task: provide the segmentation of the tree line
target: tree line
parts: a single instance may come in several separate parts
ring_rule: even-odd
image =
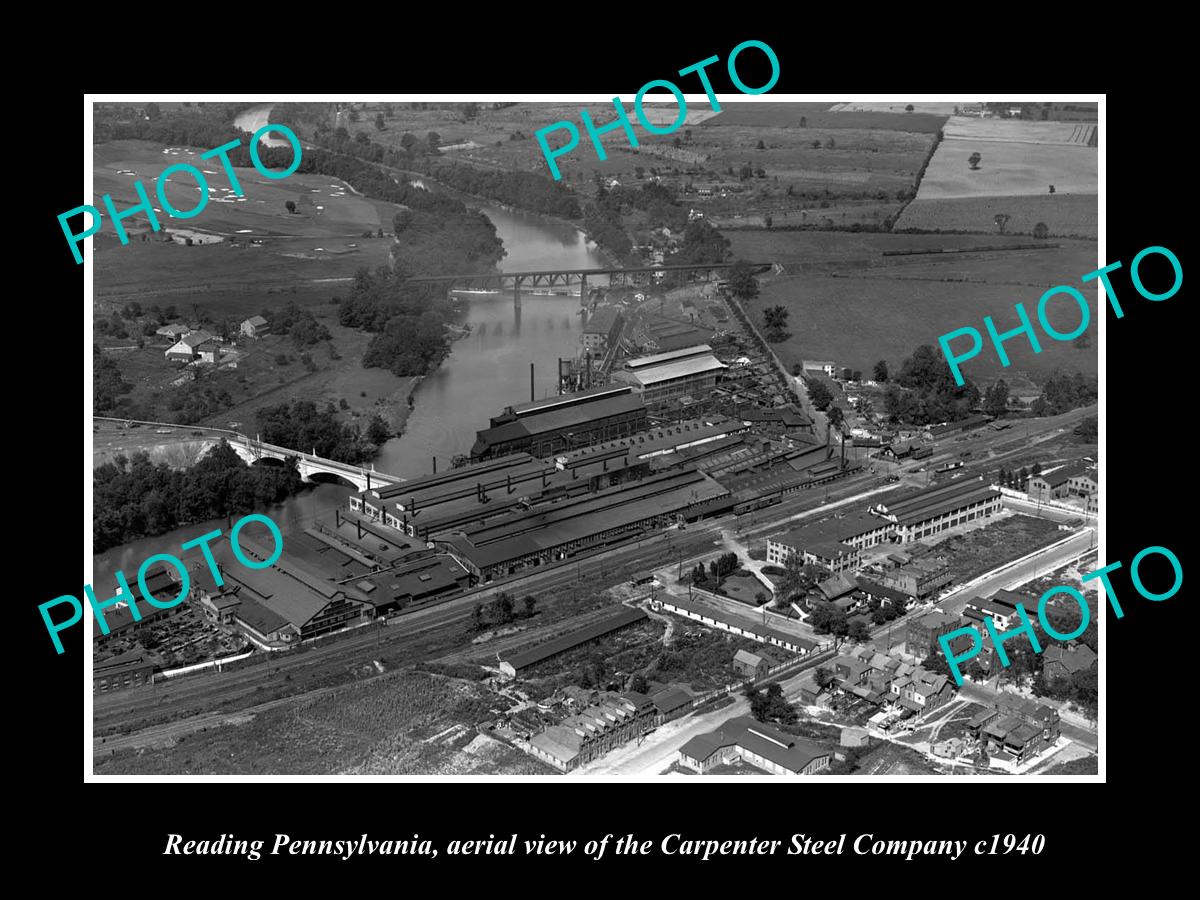
[[[180,470],[152,462],[147,453],[139,452],[130,457],[121,456],[93,470],[93,539],[95,553],[137,538],[159,535],[181,527],[225,516],[250,512],[281,501],[301,488],[302,482],[293,459],[280,466],[249,466],[223,440],[191,467]]]

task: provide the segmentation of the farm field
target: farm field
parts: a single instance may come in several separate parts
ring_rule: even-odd
[[[934,134],[943,126],[946,116],[903,111],[903,104],[897,112],[870,110],[845,110],[846,105],[827,102],[762,102],[758,103],[734,103],[722,104],[722,112],[708,123],[714,126],[743,126],[758,127],[785,126],[800,127],[800,117],[805,116],[807,128],[854,129],[873,129]]]
[[[866,371],[880,358],[896,367],[921,344],[937,345],[937,336],[972,323],[979,328],[985,315],[992,315],[999,326],[1015,318],[1014,303],[1023,300],[1028,309],[1048,287],[1077,281],[1080,275],[1096,268],[1096,248],[1092,242],[1077,241],[1052,249],[907,258],[895,266],[878,255],[880,247],[899,247],[898,239],[917,235],[786,233],[732,233],[737,256],[782,262],[788,272],[803,264],[819,270],[762,279],[759,297],[750,304],[751,315],[776,304],[789,308],[789,339],[772,346],[788,369],[805,358],[834,359],[838,365]],[[1088,328],[1093,348],[1083,351],[1068,343],[1047,343],[1038,355],[1026,343],[1012,342],[1007,347],[1013,364],[1004,369],[993,354],[981,354],[969,364],[972,379],[1002,374],[1040,381],[1057,367],[1095,374],[1098,368],[1096,317]],[[1072,308],[1050,306],[1047,317],[1064,332],[1075,324]],[[789,257],[784,236],[804,250]],[[939,241],[969,242],[980,238],[938,236]],[[823,254],[823,261],[813,262],[803,251]]]
[[[1059,122],[1048,122],[953,116],[943,126],[943,133],[946,140],[963,140],[1017,142],[1045,144],[1086,145],[1098,126],[1091,123]]]
[[[1059,194],[1089,194],[1095,197],[1098,183],[1098,154],[1094,148],[1076,145],[1042,144],[992,141],[983,145],[976,141],[946,139],[940,144],[927,169],[918,194],[920,200],[951,199],[966,197],[1027,195],[1055,197]],[[982,156],[978,170],[971,170],[968,159],[976,151]],[[1049,185],[1055,185],[1056,195],[1049,195]]]
[[[1045,194],[1036,196],[979,197],[958,199],[923,200],[919,197],[908,205],[895,223],[895,230],[909,229],[983,232],[995,229],[995,216],[1001,212],[1010,216],[1006,230],[1011,234],[1031,235],[1038,222],[1046,223],[1050,236],[1093,237],[1098,235],[1098,199],[1096,194]]]
[[[97,775],[137,774],[548,774],[552,771],[513,747],[476,734],[473,722],[486,717],[491,700],[487,691],[476,683],[409,671],[374,679],[297,704],[269,710],[246,721],[183,737],[171,747],[122,752],[96,761]]]
[[[964,235],[904,233],[798,231],[747,229],[724,231],[730,241],[733,258],[799,264],[826,264],[863,262],[912,265],[954,265],[963,259],[971,260],[971,264],[989,265],[989,260],[1014,272],[1024,271],[1038,259],[1055,260],[1056,255],[1067,251],[1046,251],[979,254],[961,257],[956,254],[889,258],[881,256],[885,251],[957,249],[1031,244],[1027,235]],[[1089,241],[1065,241],[1063,246],[1076,248],[1062,264],[1078,259],[1096,259],[1096,244]],[[1072,275],[1074,269],[1067,267],[1056,273],[1053,261],[1051,267],[1043,272],[1049,284],[1056,284],[1069,275],[1073,280],[1096,265]]]

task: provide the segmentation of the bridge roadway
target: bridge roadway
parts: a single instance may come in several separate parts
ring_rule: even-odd
[[[523,283],[531,287],[565,285],[578,282],[586,286],[587,279],[591,276],[605,275],[623,282],[629,278],[639,276],[650,276],[656,273],[704,272],[710,280],[714,274],[729,270],[736,263],[707,263],[703,264],[669,264],[622,268],[614,267],[513,271],[485,273],[467,273],[432,276],[415,276],[408,278],[408,282],[453,284],[483,288],[491,286],[519,290]],[[772,263],[748,263],[755,270],[770,268]]]
[[[98,416],[93,416],[94,420],[183,430],[202,431],[220,435],[229,441],[231,447],[249,464],[268,458],[283,460],[288,457],[295,457],[302,479],[309,482],[313,473],[332,474],[352,483],[359,491],[381,484],[399,483],[406,479],[376,471],[373,465],[369,469],[319,457],[314,453],[307,453],[251,439],[246,435],[233,430],[204,426],[187,426],[179,424]]]

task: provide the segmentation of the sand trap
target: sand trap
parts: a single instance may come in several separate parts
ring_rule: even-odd
[[[254,232],[250,229],[242,229],[235,232],[241,234],[248,233],[252,233]]]
[[[319,205],[315,207],[318,210],[323,210],[324,208],[324,207]]]

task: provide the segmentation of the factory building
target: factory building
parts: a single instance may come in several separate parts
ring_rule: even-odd
[[[879,504],[871,510],[895,523],[895,532],[901,543],[909,543],[938,533],[946,529],[988,517],[1000,511],[1002,505],[1000,492],[986,485],[981,477],[958,479],[947,484],[927,488],[899,500]]]
[[[525,453],[516,453],[350,496],[350,509],[426,542],[441,533],[462,530],[543,503],[555,502],[601,491],[649,475],[650,463],[632,456],[629,446],[612,444],[564,454],[549,461],[536,459]]]
[[[864,513],[835,517],[767,538],[767,559],[770,564],[783,566],[791,554],[800,554],[806,562],[825,566],[835,573],[856,568],[861,565],[860,551],[877,545],[888,539],[895,525],[887,519]]]
[[[463,530],[439,536],[435,543],[458,560],[477,580],[485,582],[523,570],[568,558],[580,552],[613,545],[683,519],[687,521],[727,511],[733,505],[727,490],[697,470],[668,470],[640,480],[530,508],[518,506],[481,524],[467,525]]]
[[[573,770],[654,729],[658,719],[658,710],[651,698],[633,691],[618,693],[607,691],[599,694],[594,702],[577,714],[566,717],[557,725],[550,726],[532,737],[524,749],[532,755],[565,772]]]
[[[641,431],[648,425],[644,401],[627,385],[609,385],[509,407],[501,415],[490,420],[490,428],[479,431],[470,455],[476,461],[518,452],[526,452],[535,456],[548,457],[562,451],[588,446]]]
[[[704,397],[715,388],[718,377],[727,367],[714,356],[709,345],[703,344],[629,360],[621,370],[612,373],[612,381],[630,385],[648,406],[685,397]]]
[[[360,620],[371,608],[366,596],[353,586],[337,584],[318,575],[294,559],[282,556],[266,569],[250,569],[235,559],[227,535],[210,544],[228,592],[240,601],[231,610],[230,615],[246,634],[261,645],[284,646],[344,628]],[[246,557],[265,561],[274,550],[243,532],[239,537],[239,544]]]
[[[624,318],[620,310],[612,307],[602,307],[589,315],[582,331],[581,341],[585,349],[602,353],[614,346],[620,337],[624,323]]]

